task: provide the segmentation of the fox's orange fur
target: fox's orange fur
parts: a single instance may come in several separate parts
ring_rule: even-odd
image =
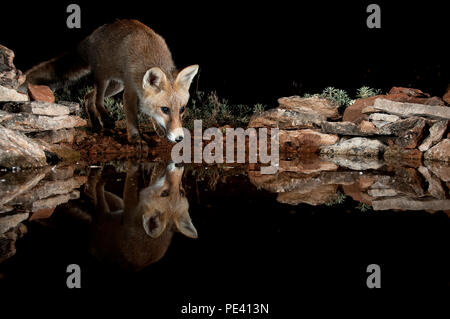
[[[124,112],[126,117],[129,142],[142,142],[139,132],[137,115],[139,103],[142,111],[152,117],[161,127],[165,131],[167,138],[173,142],[179,141],[183,138],[182,121],[186,104],[189,98],[189,87],[198,70],[198,65],[193,65],[177,71],[170,51],[164,39],[150,28],[136,20],[118,20],[114,23],[101,26],[79,44],[76,51],[37,65],[27,72],[27,80],[32,83],[41,84],[48,84],[56,88],[58,84],[66,83],[92,72],[95,81],[94,90],[86,95],[85,100],[91,123],[94,128],[109,127],[114,124],[104,106],[104,98],[112,96],[123,91]]]

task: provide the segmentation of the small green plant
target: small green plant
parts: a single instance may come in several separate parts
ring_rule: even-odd
[[[338,107],[345,107],[351,104],[352,100],[348,95],[346,91],[341,89],[337,89],[333,87],[327,87],[319,94],[304,94],[303,97],[314,97],[314,96],[331,100],[335,102],[340,106]]]
[[[361,202],[359,203],[358,204],[356,208],[357,209],[362,212],[368,212],[366,211],[372,210],[372,206],[369,205],[365,203]]]
[[[380,89],[375,89],[365,86],[363,86],[357,90],[357,94],[356,97],[359,98],[366,98],[382,94]]]
[[[347,196],[340,191],[338,191],[336,195],[337,195],[336,198],[335,198],[329,202],[324,205],[328,206],[332,206],[339,205],[344,203]]]
[[[228,100],[219,98],[216,92],[210,92],[208,93],[200,91],[191,97],[191,98],[184,121],[184,126],[192,131],[194,120],[202,119],[203,127],[215,127],[227,125],[234,127],[243,127],[247,125],[252,114],[264,112],[265,106],[261,104],[256,104],[252,107],[244,104],[231,104]]]

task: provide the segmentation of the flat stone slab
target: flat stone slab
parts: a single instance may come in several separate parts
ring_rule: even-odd
[[[425,139],[419,147],[420,152],[424,152],[441,140],[443,136],[447,129],[449,121],[439,121],[432,125],[432,126],[429,131],[429,136],[425,138]]]
[[[372,205],[373,209],[377,211],[384,210],[412,210],[416,211],[418,210],[435,211],[450,210],[450,200],[427,199],[421,200],[413,199],[406,197],[398,197],[394,198],[391,198],[379,200],[373,200]]]
[[[23,221],[27,219],[29,215],[29,213],[19,213],[21,214],[16,214],[8,216],[1,217],[0,220],[0,234],[2,234],[13,228],[14,228]]]
[[[260,114],[253,115],[249,122],[248,127],[268,127],[284,129],[295,129],[312,128],[320,126],[322,122],[326,120],[325,116],[309,111],[299,111],[278,108],[274,109],[271,109]]]
[[[347,140],[342,140],[338,143],[330,146],[325,146],[321,148],[321,154],[331,154],[346,155],[366,157],[376,157],[383,152],[386,146],[381,142],[377,140],[359,137],[355,137]]]
[[[4,127],[15,130],[25,132],[34,132],[50,130],[58,130],[68,128],[78,127],[87,125],[87,121],[77,116],[71,116],[67,115],[61,116],[51,116],[39,115],[24,113],[16,113],[15,116],[7,120],[2,123]]]
[[[39,115],[54,116],[61,116],[70,114],[70,110],[68,106],[58,104],[39,101],[30,101],[32,102],[11,103],[7,103],[2,106],[2,110],[13,113],[27,113]]]
[[[331,100],[314,96],[313,97],[303,98],[299,96],[293,96],[289,97],[285,97],[278,99],[279,105],[280,108],[292,110],[297,111],[301,111],[314,112],[322,115],[328,118],[335,120],[339,119],[341,117],[338,110],[339,106],[337,103]]]
[[[5,87],[0,85],[0,102],[5,101],[29,101],[29,99],[28,95],[20,93],[13,89]]]
[[[408,103],[396,102],[390,100],[384,99],[376,99],[373,106],[374,109],[406,118],[406,117],[421,116],[436,119],[450,120],[450,107],[442,106],[435,106],[412,103]]]
[[[433,160],[446,162],[450,162],[450,139],[444,139],[424,153],[424,158],[428,160]]]
[[[0,165],[9,168],[14,166],[21,167],[37,167],[46,165],[46,157],[42,147],[31,139],[20,133],[0,125]],[[7,120],[1,124],[6,124],[11,120]]]
[[[321,129],[323,133],[331,134],[335,134],[347,136],[364,136],[377,135],[378,131],[375,127],[371,130],[361,130],[361,127],[351,122],[327,122],[325,121],[321,123]]]
[[[369,120],[374,121],[393,122],[400,120],[400,117],[396,115],[381,113],[374,113],[369,115]]]

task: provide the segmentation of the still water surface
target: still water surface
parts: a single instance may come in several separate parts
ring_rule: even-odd
[[[230,166],[178,165],[164,161],[124,160],[98,164],[48,167],[37,171],[3,172],[1,179],[0,252],[0,285],[3,291],[40,291],[34,298],[55,298],[68,295],[72,297],[95,292],[116,300],[120,296],[137,302],[144,299],[148,306],[165,312],[168,317],[178,314],[180,307],[190,302],[201,304],[234,303],[269,303],[273,313],[292,313],[297,291],[366,290],[367,266],[374,263],[381,267],[383,288],[414,290],[448,288],[449,278],[448,247],[450,200],[449,192],[450,168],[442,164],[428,163],[413,167],[366,160],[305,158],[281,161],[278,173],[273,175],[261,175],[259,168],[251,165]],[[67,267],[71,264],[78,264],[81,270],[82,293],[76,293],[66,287]]]

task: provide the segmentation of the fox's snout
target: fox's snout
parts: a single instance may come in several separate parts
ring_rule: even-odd
[[[182,125],[182,119],[185,114],[186,106],[189,99],[189,88],[195,75],[197,74],[199,65],[192,65],[185,68],[178,73],[174,79],[158,67],[154,67],[146,71],[142,82],[144,111],[156,120],[166,133],[168,140],[174,143],[181,142],[184,138],[184,133]]]

